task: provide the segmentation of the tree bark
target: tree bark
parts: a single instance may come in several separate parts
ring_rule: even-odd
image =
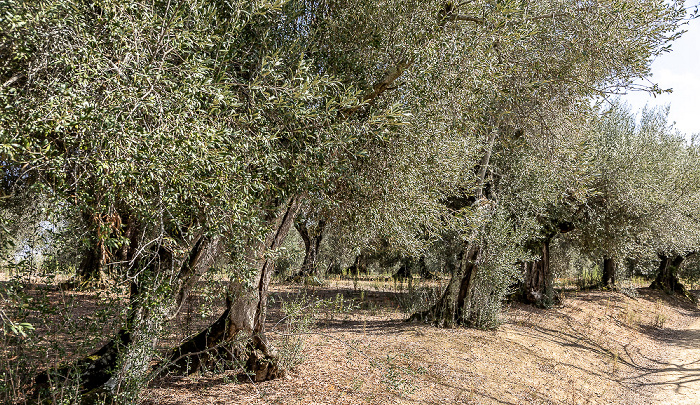
[[[455,325],[468,323],[471,316],[470,306],[473,287],[477,270],[476,264],[481,249],[479,245],[474,243],[469,243],[458,255],[458,265],[453,272],[449,283],[445,291],[439,300],[431,308],[414,314],[408,319],[412,321],[419,320],[426,320],[431,322],[438,326],[445,327],[450,327]]]
[[[664,254],[659,254],[660,261],[657,276],[650,286],[649,288],[663,290],[669,293],[678,293],[685,296],[692,297],[688,291],[678,278],[677,273],[679,268],[687,258],[695,254],[694,252],[684,256],[680,255],[670,257]]]
[[[158,374],[162,376],[168,373],[187,375],[206,367],[211,367],[218,362],[227,368],[243,368],[254,375],[254,381],[263,381],[279,377],[283,372],[278,368],[276,354],[269,344],[265,335],[265,325],[267,296],[271,276],[274,270],[274,262],[265,256],[268,252],[279,248],[289,231],[300,208],[302,196],[294,196],[289,202],[284,213],[275,219],[273,230],[265,241],[255,249],[255,256],[250,259],[256,270],[252,281],[253,289],[247,287],[250,283],[235,281],[230,284],[226,302],[226,309],[213,324],[168,353],[165,361],[158,366]]]
[[[289,277],[288,280],[296,280],[305,278],[311,276],[319,276],[317,264],[320,247],[322,241],[325,224],[325,220],[319,220],[316,226],[312,226],[310,227],[306,221],[301,221],[295,222],[295,227],[304,241],[305,249],[305,256],[300,271],[294,275]]]
[[[539,251],[540,258],[534,261],[524,263],[524,281],[521,290],[523,300],[527,303],[540,307],[547,308],[554,304],[556,299],[552,284],[552,275],[550,267],[550,256],[549,249],[550,241],[547,239],[542,242]]]
[[[129,300],[129,309],[126,322],[114,338],[93,354],[68,366],[38,374],[35,380],[35,395],[41,395],[41,391],[53,383],[67,378],[79,380],[84,403],[93,403],[104,399],[128,402],[134,399],[140,389],[149,380],[150,364],[156,352],[156,345],[161,334],[165,323],[177,314],[190,293],[192,287],[214,262],[221,252],[223,245],[221,238],[200,236],[192,244],[186,257],[178,260],[172,251],[162,246],[155,256],[141,259],[143,266],[136,264],[131,270],[129,275],[132,279]]]
[[[104,270],[106,262],[103,252],[102,242],[94,242],[91,247],[85,249],[84,252],[83,258],[76,272],[75,278],[70,284],[75,286],[92,285],[108,285],[112,279],[106,274]]]
[[[477,268],[476,264],[481,248],[477,239],[478,232],[474,231],[470,242],[466,243],[459,255],[458,266],[452,274],[452,276],[444,293],[435,305],[429,309],[412,315],[408,320],[428,320],[438,326],[450,327],[456,324],[468,324],[474,315],[471,310],[471,301]],[[475,192],[475,200],[471,202],[471,206],[486,213],[492,205],[485,197],[486,193],[486,176],[498,131],[492,130],[489,134],[484,147],[484,153],[476,170],[478,183]]]
[[[401,264],[398,270],[391,276],[395,280],[402,281],[411,277],[412,277],[411,268],[414,264],[412,258],[405,258],[401,260]]]
[[[616,284],[616,262],[614,258],[609,257],[605,257],[603,261],[602,283],[603,287],[614,288]]]

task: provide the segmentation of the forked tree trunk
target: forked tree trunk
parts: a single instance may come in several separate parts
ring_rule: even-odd
[[[541,244],[539,254],[540,258],[534,261],[524,263],[524,281],[522,285],[522,297],[525,302],[541,307],[549,307],[555,303],[555,297],[552,282],[552,275],[550,265],[549,240],[544,240]]]
[[[188,256],[183,259],[176,259],[171,251],[162,246],[155,257],[143,258],[151,264],[147,266],[135,266],[132,271],[133,280],[131,284],[128,315],[125,323],[117,335],[95,353],[68,366],[42,373],[36,377],[35,396],[41,396],[41,390],[51,384],[68,378],[79,381],[84,403],[93,403],[100,400],[130,402],[146,381],[150,372],[150,363],[155,354],[156,345],[166,321],[173,318],[179,311],[197,280],[208,270],[220,253],[223,245],[220,238],[208,238],[201,235],[192,245]]]
[[[306,221],[299,222],[295,222],[295,226],[300,235],[301,236],[305,246],[305,256],[300,271],[294,275],[289,277],[290,280],[312,276],[319,276],[317,264],[320,245],[322,241],[325,224],[325,220],[319,220],[316,226],[309,227]]]
[[[178,267],[171,251],[161,248],[156,258],[151,258],[152,268],[142,273],[138,282],[132,283],[129,314],[125,325],[115,337],[99,350],[86,358],[68,366],[42,373],[35,380],[35,399],[41,399],[42,390],[56,381],[71,378],[80,381],[83,403],[95,403],[101,401],[134,402],[140,389],[150,378],[152,370],[151,362],[156,353],[156,346],[166,321],[176,316],[196,282],[212,265],[223,249],[222,238],[209,238],[201,236],[193,245],[187,258]],[[242,361],[248,371],[254,373],[256,382],[279,376],[275,356],[266,339],[264,331],[268,287],[273,270],[273,261],[265,256],[268,252],[279,247],[287,234],[299,209],[302,196],[297,196],[290,199],[285,211],[274,220],[273,230],[265,241],[255,248],[255,257],[251,258],[256,269],[252,289],[245,287],[250,284],[242,281],[230,285],[226,310],[215,323],[168,353],[167,360],[159,365],[159,376],[171,371],[188,374],[198,370],[203,364],[216,356]]]
[[[605,257],[603,261],[602,281],[602,285],[605,287],[612,288],[616,285],[616,262],[614,258],[609,257]]]
[[[449,327],[458,324],[464,324],[469,323],[474,314],[471,309],[473,291],[475,283],[477,270],[477,260],[481,251],[481,247],[477,238],[478,230],[474,230],[472,240],[465,244],[460,253],[457,264],[446,289],[440,299],[430,308],[424,311],[413,314],[408,320],[424,320],[429,321],[438,326]],[[485,198],[486,190],[486,176],[497,135],[497,130],[492,130],[488,135],[480,162],[476,169],[478,183],[474,195],[475,199],[470,203],[473,208],[482,211],[486,214],[491,207],[491,203]]]
[[[253,260],[256,269],[253,282],[254,288],[249,289],[246,282],[234,282],[230,285],[226,309],[213,324],[168,353],[165,361],[159,367],[159,374],[173,373],[183,375],[190,374],[204,367],[210,367],[218,361],[235,368],[242,367],[253,375],[256,382],[275,378],[281,374],[274,351],[267,341],[265,333],[266,304],[270,279],[274,271],[274,261],[266,257],[266,253],[279,248],[292,226],[301,204],[301,197],[297,196],[291,199],[284,214],[276,218],[274,229],[264,243],[257,247]]]
[[[659,254],[660,261],[657,276],[650,286],[649,288],[663,290],[669,293],[678,293],[690,297],[692,297],[688,291],[678,278],[677,273],[679,268],[687,258],[695,254],[694,252],[685,256],[679,255],[671,257],[661,254]]]
[[[442,327],[450,327],[455,325],[468,323],[472,314],[470,310],[473,290],[477,268],[476,264],[480,251],[480,245],[470,243],[458,254],[458,265],[453,273],[445,291],[439,300],[430,308],[424,311],[413,314],[408,320],[423,320],[428,321]]]

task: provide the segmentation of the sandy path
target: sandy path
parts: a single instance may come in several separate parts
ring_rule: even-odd
[[[657,378],[655,383],[659,386],[655,399],[655,404],[692,405],[700,405],[700,320],[696,320],[688,329],[679,332],[669,344],[671,352],[668,362],[660,364],[661,368],[654,372]]]

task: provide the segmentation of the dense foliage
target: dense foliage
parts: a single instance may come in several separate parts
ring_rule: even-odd
[[[73,382],[85,400],[135,401],[145,383],[165,372],[191,373],[212,358],[237,359],[259,380],[277,376],[275,356],[264,338],[266,298],[273,260],[299,212],[297,225],[307,253],[304,266],[322,272],[308,257],[324,249],[328,265],[354,262],[356,274],[371,260],[451,277],[442,297],[419,317],[440,325],[465,324],[489,328],[497,326],[501,305],[519,281],[540,306],[553,303],[548,243],[555,239],[594,260],[645,260],[688,256],[700,247],[700,154],[667,124],[665,111],[643,111],[640,124],[626,108],[597,100],[634,87],[635,79],[648,76],[651,58],[669,50],[685,15],[683,4],[652,0],[559,1],[537,2],[479,0],[457,4],[443,1],[291,0],[225,1],[0,0],[0,249],[7,269],[41,251],[47,258],[44,273],[67,272],[73,277],[68,284],[77,285],[95,279],[127,297],[111,341],[96,353],[54,374]],[[226,311],[212,325],[163,355],[156,350],[169,320],[177,315],[192,287],[214,271],[226,278]],[[7,333],[18,334],[17,324],[2,314]]]

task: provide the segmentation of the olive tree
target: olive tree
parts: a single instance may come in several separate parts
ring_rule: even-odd
[[[668,109],[643,110],[637,124],[635,116],[623,105],[613,105],[610,109],[604,110],[594,124],[588,152],[592,170],[591,194],[577,229],[571,236],[586,251],[594,257],[603,257],[603,285],[615,285],[616,267],[626,259],[639,260],[646,257],[657,257],[660,262],[657,280],[653,285],[672,291],[682,289],[674,273],[687,255],[696,251],[700,242],[699,236],[697,199],[700,185],[697,148],[688,144],[667,120]]]
[[[666,49],[667,44],[676,37],[675,33],[683,13],[681,5],[667,5],[656,2],[631,4],[626,2],[584,5],[566,2],[531,5],[476,3],[472,2],[458,10],[451,9],[446,18],[449,22],[469,24],[471,34],[485,39],[483,54],[472,56],[471,61],[489,61],[490,81],[479,84],[487,95],[481,104],[483,113],[479,122],[483,151],[478,167],[474,204],[483,205],[482,199],[496,201],[489,196],[488,177],[493,170],[490,164],[495,146],[508,143],[519,133],[544,128],[541,136],[547,136],[551,117],[562,111],[587,109],[587,97],[612,93],[631,86],[634,78],[647,75],[650,58]],[[464,310],[470,306],[482,246],[475,233],[466,239],[460,265],[441,300],[430,310],[418,315],[440,324],[470,322],[474,314]]]
[[[290,36],[274,35],[284,17],[283,2],[84,2],[58,1],[39,3],[4,1],[0,10],[2,43],[0,132],[2,161],[23,169],[20,180],[31,178],[34,191],[79,210],[92,234],[91,249],[99,254],[88,261],[110,269],[117,281],[129,291],[126,321],[114,337],[92,355],[67,367],[38,376],[39,385],[73,372],[89,399],[104,396],[131,399],[153,373],[174,372],[190,373],[217,356],[246,365],[259,381],[279,374],[264,333],[266,293],[273,267],[268,252],[278,247],[291,226],[307,191],[321,186],[365,146],[382,142],[402,114],[389,108],[352,122],[348,112],[362,103],[361,92],[316,69],[311,59],[294,54]],[[225,311],[213,325],[170,351],[155,372],[150,367],[165,322],[175,317],[194,284],[222,256],[235,263]]]

